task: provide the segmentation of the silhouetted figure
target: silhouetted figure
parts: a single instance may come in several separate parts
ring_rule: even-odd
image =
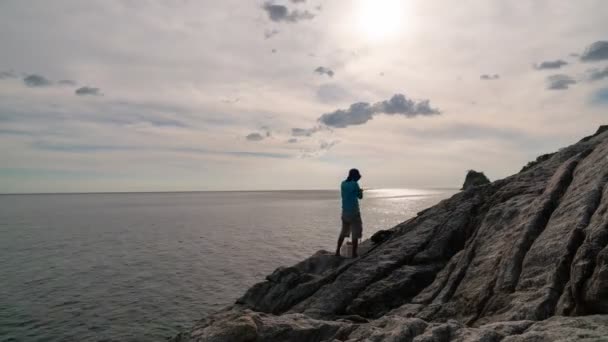
[[[343,243],[345,237],[351,236],[353,249],[352,252],[352,257],[354,258],[358,256],[358,241],[362,236],[362,223],[358,200],[363,198],[363,191],[357,183],[361,176],[357,169],[351,169],[346,180],[341,183],[342,213],[341,217],[342,223],[342,228],[337,243],[336,256],[340,256],[340,249]]]

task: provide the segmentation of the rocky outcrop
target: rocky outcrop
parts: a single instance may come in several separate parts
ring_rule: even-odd
[[[486,185],[469,188],[362,244],[359,259],[336,258],[327,252],[320,252],[292,267],[280,268],[252,288],[232,306],[201,321],[189,332],[176,336],[173,341],[428,341],[600,341],[608,335],[608,130],[601,131],[542,159],[515,175]]]
[[[464,183],[461,189],[462,190],[467,190],[470,188],[477,186],[485,185],[490,183],[489,179],[487,178],[483,172],[478,172],[474,170],[469,170],[466,175]]]

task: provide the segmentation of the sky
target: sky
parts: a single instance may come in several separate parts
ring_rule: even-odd
[[[493,181],[516,173],[531,159],[574,143],[608,122],[608,3],[604,0],[538,0],[534,1],[466,0],[451,2],[433,0],[277,0],[273,1],[211,0],[2,0],[0,4],[0,193],[240,190],[335,189],[353,166],[362,171],[361,187],[457,188],[462,185],[467,169],[482,171]]]

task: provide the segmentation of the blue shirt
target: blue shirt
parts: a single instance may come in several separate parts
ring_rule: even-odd
[[[346,180],[341,183],[342,210],[343,213],[354,214],[359,212],[359,206],[358,199],[362,199],[362,192],[357,182],[355,181],[346,181]]]

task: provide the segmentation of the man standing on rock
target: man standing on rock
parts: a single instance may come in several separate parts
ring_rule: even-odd
[[[340,256],[340,249],[343,243],[345,237],[351,236],[353,249],[352,256],[354,258],[358,256],[358,241],[362,236],[362,223],[358,200],[363,198],[363,191],[357,183],[361,176],[357,169],[351,169],[346,180],[341,183],[342,213],[341,219],[342,221],[342,228],[337,243],[336,256]]]

